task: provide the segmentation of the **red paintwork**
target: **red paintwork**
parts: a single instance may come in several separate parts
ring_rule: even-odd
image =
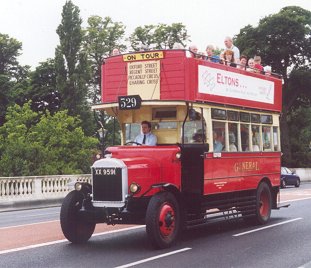
[[[229,105],[260,110],[280,112],[282,107],[282,81],[276,78],[248,72],[219,64],[186,57],[185,50],[163,50],[164,59],[157,59],[161,62],[160,81],[160,100],[180,100],[198,102],[207,102],[216,104]],[[213,153],[206,153],[204,163],[204,185],[203,194],[207,195],[246,190],[258,188],[259,181],[266,177],[274,187],[278,187],[280,182],[280,152],[237,152],[233,153],[223,152],[220,158],[213,157]],[[181,163],[175,156],[181,149],[177,146],[117,146],[106,149],[112,153],[112,157],[123,160],[128,168],[128,183],[136,182],[142,187],[138,196],[149,190],[151,185],[159,183],[173,183],[181,192]],[[227,71],[274,82],[274,101],[270,103],[198,93],[198,68],[199,64],[219,70]],[[127,95],[127,62],[123,62],[123,55],[107,58],[102,67],[102,103],[108,103],[117,102],[119,96]],[[155,189],[146,194],[152,195],[159,190]]]
[[[213,157],[213,153],[208,153],[205,155],[204,166],[204,195],[235,191],[239,190],[256,189],[260,181],[265,177],[269,178],[272,186],[279,186],[280,182],[280,152],[267,152],[245,153],[229,153],[223,152],[221,157],[217,158]]]
[[[182,50],[163,50],[164,58],[160,59],[161,65],[160,100],[167,100],[202,101],[228,105],[232,105],[258,109],[274,111],[280,112],[282,108],[282,81],[274,77],[270,77],[260,74],[251,73],[246,71],[216,63],[213,63],[203,60],[186,57],[186,52]],[[202,65],[211,67],[215,69],[224,70],[249,76],[271,81],[275,82],[275,91],[273,104],[235,98],[225,97],[207,94],[198,93],[198,65]],[[127,62],[123,62],[123,55],[107,58],[102,66],[102,103],[117,102],[118,96],[122,96],[127,95]]]
[[[166,237],[170,235],[174,232],[175,228],[175,213],[174,209],[169,203],[165,203],[161,208],[159,218],[159,222],[163,223],[159,225],[161,235],[164,237]],[[169,218],[170,223],[168,226],[166,223],[167,218]]]
[[[128,168],[128,183],[137,182],[141,187],[140,195],[142,194],[150,188],[150,185],[165,182],[173,183],[179,190],[181,186],[181,163],[176,157],[176,153],[181,151],[178,146],[118,146],[107,148],[108,151],[112,153],[112,157],[120,159],[125,163]],[[156,191],[151,191],[146,195],[151,195]]]

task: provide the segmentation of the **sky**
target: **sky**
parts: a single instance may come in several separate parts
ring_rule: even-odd
[[[181,23],[185,25],[192,43],[197,45],[200,51],[205,51],[207,44],[212,44],[220,48],[224,46],[223,41],[226,36],[233,36],[239,33],[240,29],[249,24],[256,27],[261,19],[269,15],[277,13],[285,6],[298,6],[311,11],[311,0],[193,0],[87,0],[71,0],[79,9],[83,22],[82,26],[86,27],[88,18],[94,14],[103,18],[108,16],[112,18],[113,22],[122,22],[126,27],[126,38],[130,35],[136,27],[152,24],[156,25],[160,23],[170,24],[175,23]],[[54,57],[55,49],[59,43],[59,39],[56,30],[61,21],[62,8],[67,0],[0,0],[0,33],[16,39],[22,43],[22,54],[18,59],[22,65],[29,65],[35,68],[41,62]]]

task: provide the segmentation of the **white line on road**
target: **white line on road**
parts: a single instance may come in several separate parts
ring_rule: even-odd
[[[40,247],[52,245],[66,242],[70,242],[66,239],[62,239],[64,240],[58,240],[50,242],[32,245],[27,246],[23,247],[16,248],[0,251],[0,255],[8,253],[16,252],[29,249],[38,248]],[[138,226],[130,227],[127,228],[109,231],[100,233],[96,233],[91,236],[93,237],[115,233],[132,230],[141,228],[145,227],[145,225],[141,226],[142,225]]]
[[[311,266],[311,261],[307,263],[306,263],[301,266],[297,267],[300,268],[310,268]]]
[[[246,232],[240,233],[234,235],[232,236],[236,237],[244,235],[255,232],[270,228],[281,225],[285,224],[299,220],[304,219],[302,218],[296,218],[294,219],[278,223],[263,227],[252,230]]]
[[[9,226],[4,227],[0,227],[0,230],[7,229],[16,228],[28,226],[41,224],[46,223],[60,222],[58,221],[60,220],[54,220],[50,221],[45,221],[33,223],[19,225]]]
[[[300,201],[307,200],[311,199],[311,197],[305,197],[307,198],[303,198],[288,200],[280,202],[282,205],[282,203],[286,203]]]
[[[51,213],[37,214],[22,215],[18,215],[19,218],[28,218],[35,217],[39,217],[52,216],[50,215],[57,216],[55,215],[59,216],[60,212],[55,212]]]
[[[157,259],[161,258],[175,254],[177,254],[191,249],[193,248],[185,248],[178,250],[174,251],[159,255],[145,259],[144,259],[134,262],[119,266],[115,267],[116,268],[125,268],[134,266],[140,264],[144,263]]]

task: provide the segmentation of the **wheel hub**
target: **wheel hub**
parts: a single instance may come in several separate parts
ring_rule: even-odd
[[[169,204],[165,204],[161,209],[159,217],[159,223],[160,231],[161,235],[165,236],[169,236],[170,235],[174,232],[175,226],[175,217],[174,208]]]

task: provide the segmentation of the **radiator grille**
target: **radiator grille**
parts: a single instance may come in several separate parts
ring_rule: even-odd
[[[122,168],[107,168],[97,167],[92,169],[93,191],[93,201],[122,201]]]

